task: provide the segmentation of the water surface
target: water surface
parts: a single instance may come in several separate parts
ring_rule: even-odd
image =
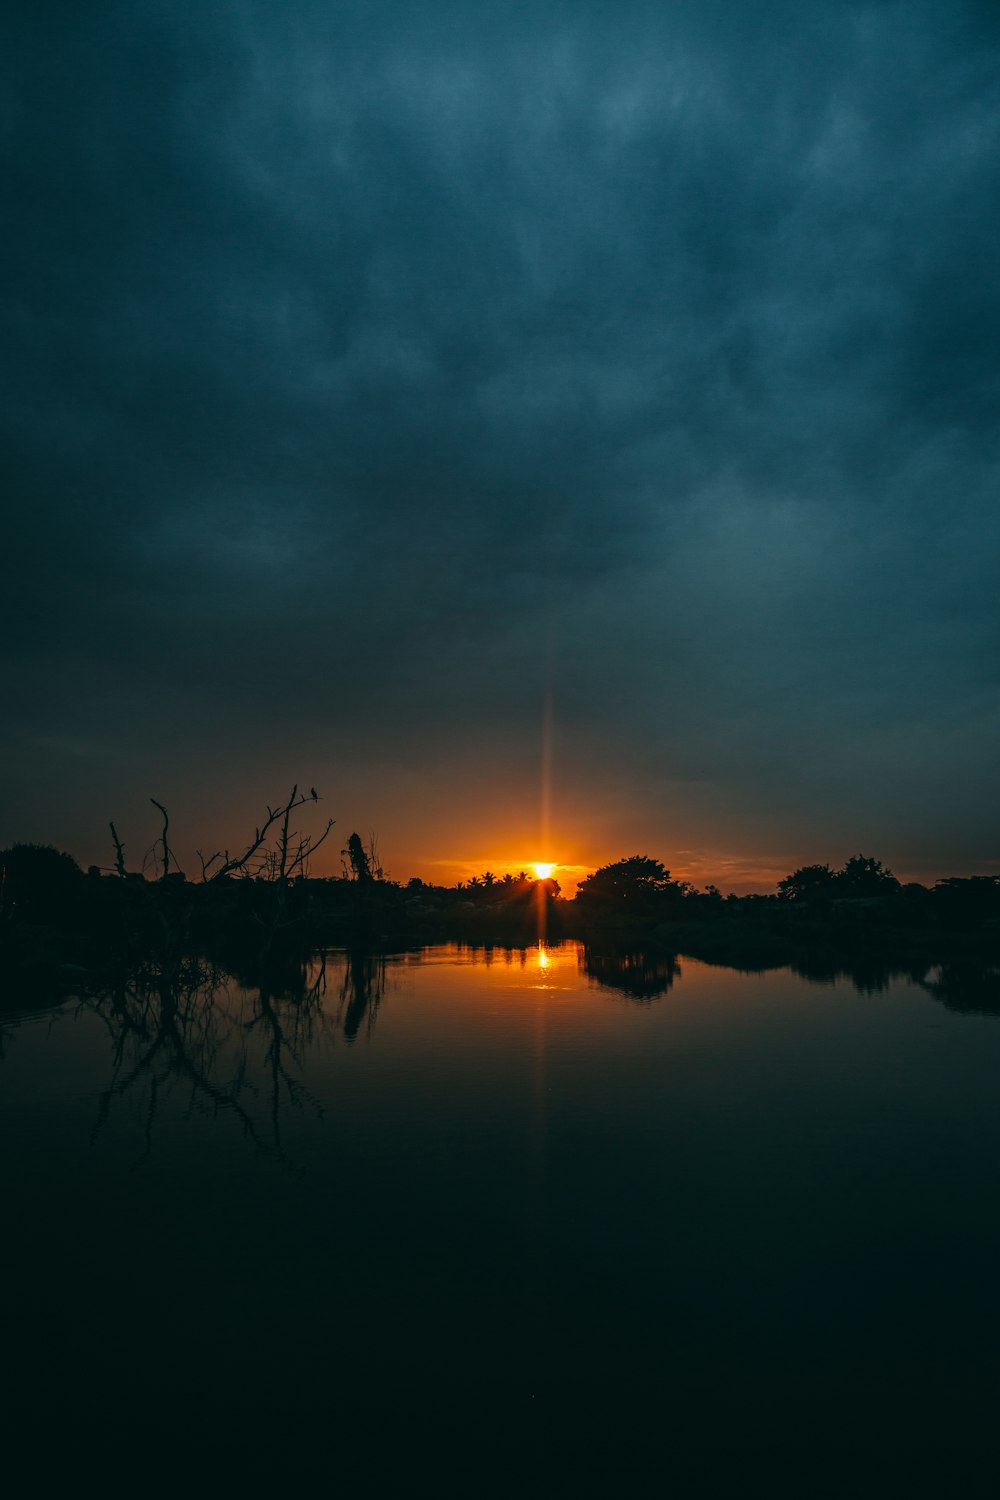
[[[190,1488],[303,1478],[355,1493],[644,1493],[648,1483],[683,1494],[906,1492],[947,1481],[967,1493],[990,1493],[989,1441],[996,1399],[1000,1228],[1000,1028],[991,1014],[996,980],[939,974],[812,982],[786,969],[752,975],[659,955],[599,953],[572,944],[507,952],[444,947],[403,955],[331,954],[285,996],[192,972],[186,986],[139,985],[0,1020],[8,1400],[43,1479],[72,1458],[132,1490],[170,1473]]]

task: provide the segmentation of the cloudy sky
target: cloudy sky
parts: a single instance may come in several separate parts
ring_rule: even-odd
[[[997,417],[1000,397],[1000,9],[993,3],[518,0],[319,0],[22,4],[6,9],[0,117],[8,194],[2,252],[4,708],[0,840],[50,841],[105,864],[110,816],[137,857],[156,833],[150,794],[169,804],[183,846],[234,842],[295,779],[319,788],[340,832],[376,830],[389,874],[439,876],[544,857],[584,868],[639,850],[724,888],[764,887],[798,863],[870,852],[915,877],[1000,869]],[[550,847],[539,848],[546,697],[552,722]]]

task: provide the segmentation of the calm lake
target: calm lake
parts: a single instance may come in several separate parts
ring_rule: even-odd
[[[786,969],[756,974],[640,954],[599,954],[568,944],[507,952],[445,946],[385,958],[337,953],[314,965],[297,997],[269,996],[224,976],[196,976],[168,993],[149,986],[18,1014],[0,1013],[5,1405],[9,1437],[29,1455],[37,1494],[69,1473],[96,1475],[99,1489],[237,1492],[306,1482],[348,1494],[830,1494],[994,1493],[993,1438],[1000,1385],[1000,1029],[995,976],[842,977],[816,983]]]

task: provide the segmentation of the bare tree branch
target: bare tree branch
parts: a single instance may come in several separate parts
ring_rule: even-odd
[[[118,874],[123,879],[127,878],[127,872],[124,860],[124,847],[119,838],[113,821],[109,824],[115,852],[115,867]]]
[[[210,878],[215,881],[233,873],[267,873],[271,879],[280,876],[280,868],[276,869],[273,862],[268,860],[267,852],[260,854],[268,835],[277,823],[282,819],[282,833],[287,840],[287,824],[291,813],[308,802],[320,799],[311,796],[299,796],[297,784],[285,803],[273,808],[267,805],[267,816],[261,826],[255,829],[254,836],[242,853],[231,858],[227,851],[222,863]],[[254,868],[253,862],[259,855],[264,869],[260,871]],[[207,862],[209,868],[218,856]],[[279,855],[281,843],[279,838]]]
[[[161,836],[162,854],[162,869],[161,878],[165,879],[169,872],[170,860],[170,852],[168,842],[169,817],[166,808],[156,799],[151,797],[150,802],[161,811],[163,819],[163,827]],[[174,862],[180,874],[180,868],[175,858]]]

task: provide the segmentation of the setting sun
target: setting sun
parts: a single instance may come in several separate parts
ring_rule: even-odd
[[[551,876],[555,866],[553,863],[534,863],[533,868],[537,879],[542,880],[547,880]]]

